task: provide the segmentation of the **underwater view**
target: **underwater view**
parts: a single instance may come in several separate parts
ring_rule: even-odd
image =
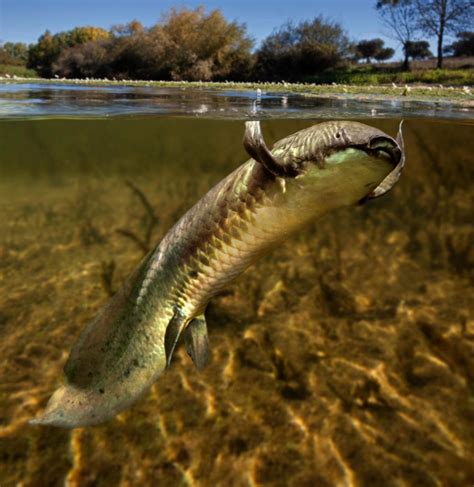
[[[257,103],[234,96],[244,109],[234,109],[229,94],[211,114],[200,99],[185,113],[121,113],[86,113],[74,118],[77,100],[64,109],[19,110],[12,90],[2,97],[0,128],[0,342],[0,486],[133,486],[137,485],[246,486],[468,486],[474,483],[474,252],[473,245],[474,124],[469,117],[409,113],[404,125],[406,168],[392,191],[376,200],[331,211],[260,259],[210,301],[206,311],[210,351],[209,363],[199,372],[180,340],[169,368],[137,402],[114,418],[97,426],[69,429],[28,423],[43,412],[54,390],[64,381],[63,367],[81,332],[147,254],[186,211],[216,184],[249,158],[242,144],[247,116],[262,120],[262,130],[269,148],[280,139],[326,119],[343,118],[363,122],[395,137],[404,107],[391,104],[358,110],[327,102],[320,113],[306,100],[292,107],[292,99],[268,98],[268,112],[273,104],[278,116],[267,116],[264,97]],[[96,101],[114,106],[114,98]]]

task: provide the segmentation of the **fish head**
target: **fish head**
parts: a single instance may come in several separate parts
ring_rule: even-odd
[[[322,150],[321,168],[341,174],[343,179],[351,180],[351,184],[354,189],[363,189],[365,195],[359,200],[364,201],[382,196],[393,188],[399,178],[404,167],[405,159],[404,146],[401,122],[398,134],[395,139],[376,128],[357,122],[344,121],[328,123],[327,134],[329,142]]]
[[[295,167],[297,172],[294,179],[302,200],[309,202],[314,201],[313,206],[326,210],[352,204],[381,196],[389,191],[399,179],[404,166],[404,148],[401,127],[396,139],[378,129],[358,122],[346,121],[320,123],[280,141],[276,144],[271,152],[272,156],[283,165]]]
[[[244,146],[249,154],[276,177],[297,181],[296,187],[302,198],[309,192],[316,195],[318,206],[325,207],[321,204],[321,199],[331,203],[327,209],[363,201],[381,196],[389,191],[397,182],[404,167],[405,159],[401,123],[397,137],[393,138],[377,128],[362,123],[350,121],[333,121],[320,123],[295,133],[279,141],[269,150],[264,142],[259,122],[246,122],[246,129],[244,137]],[[306,192],[300,189],[307,188]]]

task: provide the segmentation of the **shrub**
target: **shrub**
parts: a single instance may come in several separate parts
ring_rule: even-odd
[[[328,21],[320,16],[311,21],[305,21],[298,24],[287,23],[264,40],[261,47],[257,52],[256,59],[256,76],[261,79],[272,80],[288,80],[292,81],[301,79],[305,76],[320,72],[338,66],[344,58],[350,54],[351,44],[341,26],[337,23]]]

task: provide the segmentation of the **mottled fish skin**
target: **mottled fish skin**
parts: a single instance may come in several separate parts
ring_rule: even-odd
[[[379,130],[356,122],[340,121],[320,123],[282,139],[269,151],[264,143],[258,122],[247,122],[244,144],[252,158],[234,171],[213,188],[174,225],[155,250],[148,254],[122,288],[86,328],[73,348],[65,367],[66,383],[53,394],[43,415],[31,423],[71,427],[85,426],[103,422],[129,406],[153,383],[169,364],[175,346],[181,332],[185,331],[186,347],[200,369],[207,359],[207,332],[203,314],[210,299],[261,256],[323,214],[335,208],[356,203],[375,194],[380,195],[390,189],[386,179],[404,160],[401,133],[398,142]],[[385,187],[380,190],[379,185],[385,181]]]

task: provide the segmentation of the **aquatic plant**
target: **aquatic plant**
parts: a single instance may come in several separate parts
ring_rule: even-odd
[[[143,236],[138,235],[132,230],[124,228],[120,228],[116,230],[117,233],[133,241],[141,250],[145,255],[150,249],[153,232],[159,224],[160,220],[156,214],[151,204],[143,191],[138,188],[135,184],[130,181],[124,182],[127,186],[137,198],[144,210],[144,215],[140,218]]]

